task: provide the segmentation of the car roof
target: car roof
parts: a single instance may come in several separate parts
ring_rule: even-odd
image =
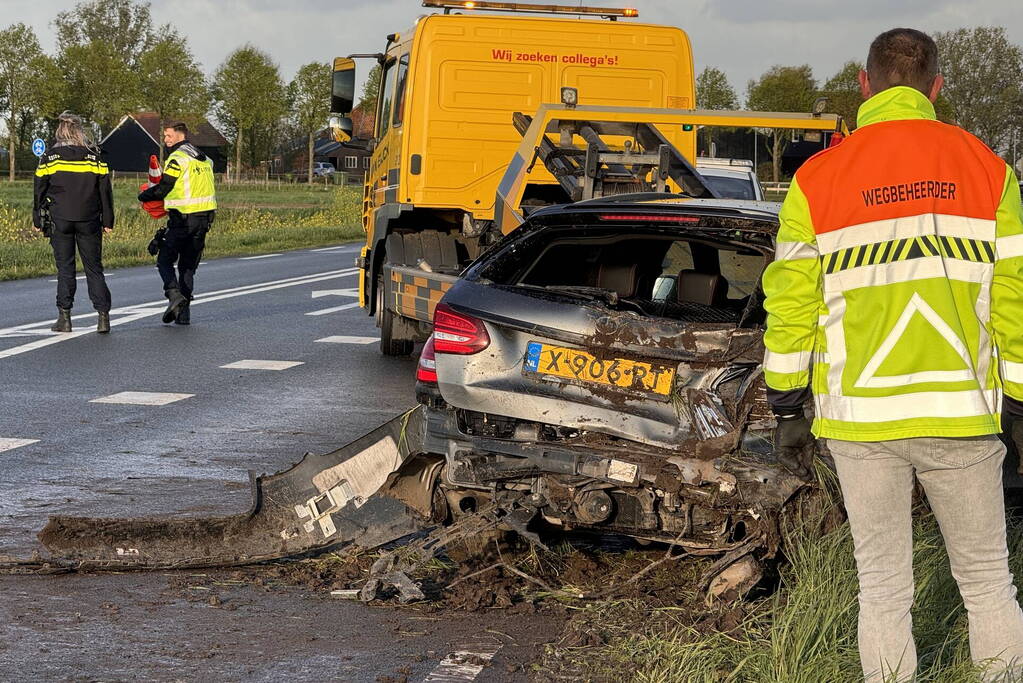
[[[717,199],[695,198],[677,194],[664,194],[648,192],[590,199],[574,203],[543,207],[529,214],[530,219],[591,210],[611,210],[623,212],[653,208],[663,211],[667,209],[694,210],[698,213],[742,214],[747,217],[764,220],[776,221],[781,207],[781,203],[752,200],[744,200],[727,198]]]
[[[716,168],[746,170],[753,171],[753,164],[752,160],[744,159],[737,159],[717,157],[697,157],[696,164],[696,168]]]
[[[712,166],[706,167],[698,165],[697,169],[700,174],[717,177],[723,177],[740,178],[745,180],[749,180],[754,171],[750,168],[736,167],[730,167]]]

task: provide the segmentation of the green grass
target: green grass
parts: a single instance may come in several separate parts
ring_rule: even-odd
[[[218,188],[218,209],[215,223],[207,238],[206,258],[262,253],[330,244],[362,238],[361,217],[361,188],[271,184],[267,185],[225,185]],[[29,181],[0,182],[0,280],[48,275],[55,272],[51,250],[47,240],[31,227],[32,187]],[[141,210],[135,198],[137,187],[133,180],[115,181],[115,231],[104,239],[104,265],[109,268],[152,263],[154,258],[145,251],[154,231],[166,222],[153,220]]]
[[[737,627],[726,631],[697,629],[690,619],[675,619],[672,608],[644,609],[642,605],[611,603],[591,606],[603,624],[624,623],[606,637],[606,646],[556,654],[589,680],[625,679],[648,682],[834,683],[862,681],[856,645],[857,617],[857,580],[848,525],[844,523],[828,533],[820,533],[818,524],[796,524],[787,541],[788,563],[782,569],[781,586],[772,596],[751,601]],[[940,533],[933,516],[922,506],[915,516],[914,568],[917,588],[913,617],[919,663],[917,682],[962,683],[981,680],[969,657],[966,615],[949,567]],[[1023,577],[1023,523],[1010,517],[1009,540],[1012,567],[1018,587]],[[637,630],[634,613],[638,608],[644,615]]]

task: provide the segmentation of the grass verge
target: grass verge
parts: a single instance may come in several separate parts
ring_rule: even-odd
[[[250,189],[229,188],[219,194],[221,207],[207,239],[205,258],[264,253],[332,244],[361,238],[361,190],[349,187],[329,188],[325,190],[286,186],[282,190],[270,189],[257,193]],[[51,275],[55,269],[50,243],[31,227],[31,200],[25,201],[24,195],[31,192],[30,185],[21,188],[6,186],[0,194],[0,280],[4,280]],[[145,251],[154,231],[166,222],[152,220],[140,210],[127,180],[115,185],[115,231],[104,238],[103,258],[105,267],[112,268],[152,263],[155,259]],[[18,198],[18,202],[4,203],[4,195]]]
[[[694,610],[692,605],[652,606],[642,599],[586,605],[571,618],[564,641],[549,648],[539,668],[538,680],[630,680],[646,682],[825,683],[862,681],[857,648],[857,582],[850,531],[846,522],[823,534],[819,523],[803,520],[788,532],[787,562],[780,566],[779,586],[771,595],[753,598],[733,608],[720,607]],[[913,617],[919,664],[917,682],[960,683],[980,681],[980,671],[970,662],[966,615],[950,570],[937,522],[923,503],[914,514],[914,562],[916,589]],[[1023,566],[1023,523],[1017,518],[1009,517],[1010,562],[1019,587]]]

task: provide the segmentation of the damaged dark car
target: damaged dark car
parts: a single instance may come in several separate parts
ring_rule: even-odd
[[[772,418],[761,370],[765,316],[759,278],[773,254],[777,204],[645,194],[598,199],[535,211],[523,226],[472,265],[441,301],[435,314],[435,331],[421,355],[416,393],[426,412],[425,452],[436,453],[439,482],[432,501],[435,518],[454,518],[495,502],[518,513],[513,527],[540,522],[566,530],[586,530],[676,544],[692,554],[770,557],[778,547],[778,513],[806,483],[779,466],[771,456]]]
[[[760,278],[774,251],[778,205],[737,200],[695,199],[661,193],[617,196],[540,209],[468,268],[436,306],[433,334],[422,351],[417,376],[418,406],[331,453],[307,455],[289,470],[252,479],[253,501],[249,512],[214,518],[108,519],[54,516],[39,536],[51,556],[14,560],[14,569],[198,567],[236,565],[352,547],[368,549],[403,540],[402,546],[378,559],[360,596],[370,601],[386,586],[398,587],[404,601],[423,597],[406,573],[409,563],[430,558],[451,542],[511,530],[541,545],[543,527],[665,543],[688,554],[716,556],[703,587],[742,561],[748,577],[758,576],[757,561],[774,556],[780,545],[782,512],[810,485],[780,466],[772,455],[773,415],[767,403],[762,367],[765,315]]]

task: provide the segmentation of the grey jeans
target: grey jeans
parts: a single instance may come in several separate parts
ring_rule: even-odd
[[[963,438],[916,438],[873,443],[830,440],[826,443],[833,454],[853,537],[860,590],[859,599],[858,645],[865,678],[868,682],[912,679],[917,663],[910,611],[914,596],[911,503],[914,473],[924,489],[943,536],[952,571],[968,612],[970,652],[974,663],[988,663],[986,677],[1004,676],[1008,665],[1014,668],[1023,663],[1023,617],[1009,570],[1002,482],[1003,444],[994,436]]]

